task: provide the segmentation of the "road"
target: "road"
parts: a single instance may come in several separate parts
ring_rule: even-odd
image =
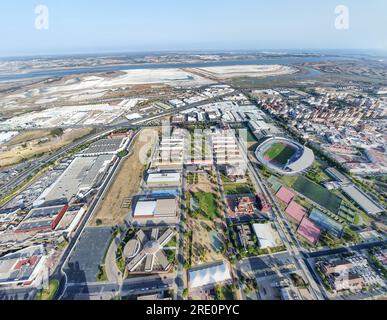
[[[361,244],[347,247],[342,247],[340,248],[323,250],[311,253],[309,252],[303,252],[304,257],[309,258],[316,258],[329,255],[341,254],[350,252],[357,251],[365,250],[380,246],[387,245],[387,240],[373,242]]]
[[[37,161],[37,164],[32,166],[32,167],[18,175],[13,179],[3,186],[2,186],[0,190],[0,194],[4,195],[14,189],[25,181],[30,177],[37,173],[41,168],[50,163],[57,160],[68,152],[77,147],[83,144],[91,141],[109,133],[113,130],[105,130],[107,131],[100,132],[91,136],[87,136],[61,149],[57,151],[52,155],[47,157],[43,160]]]
[[[100,203],[112,182],[117,172],[117,168],[119,167],[120,162],[118,159],[109,172],[107,177],[98,191],[88,209],[85,216],[77,230],[74,235],[71,239],[69,244],[61,258],[58,264],[56,269],[53,274],[52,277],[60,281],[60,286],[57,293],[56,298],[60,299],[66,290],[67,282],[67,276],[63,270],[71,254],[78,243],[80,238],[88,223],[91,219],[95,213],[96,208],[98,208]],[[135,135],[133,135],[129,144],[128,149],[130,148],[138,133]]]
[[[122,296],[127,296],[131,294],[149,294],[153,292],[158,292],[161,290],[168,290],[172,288],[175,280],[173,275],[165,276],[164,277],[154,276],[134,278],[125,280],[122,285],[115,283],[98,283],[68,284],[67,289],[62,299],[64,300],[89,299],[90,297],[101,296],[109,296],[116,297],[117,295]]]
[[[177,266],[177,272],[175,282],[175,287],[176,297],[179,301],[183,299],[183,292],[185,287],[185,283],[184,278],[185,274],[184,263],[185,265],[184,254],[184,233],[186,229],[185,220],[185,210],[186,198],[185,194],[186,188],[186,172],[183,167],[182,174],[181,196],[180,209],[180,222],[178,226],[178,238],[177,243],[178,243]]]
[[[308,280],[312,294],[316,300],[323,300],[327,297],[320,281],[316,283],[315,279],[311,273],[306,260],[301,253],[303,250],[298,241],[292,232],[287,220],[284,217],[280,209],[271,193],[265,184],[257,169],[253,164],[256,160],[249,157],[248,152],[244,143],[238,140],[241,152],[247,164],[247,166],[255,183],[260,187],[264,194],[270,201],[272,205],[272,212],[271,219],[275,224],[282,240],[295,264],[303,274],[304,278]]]

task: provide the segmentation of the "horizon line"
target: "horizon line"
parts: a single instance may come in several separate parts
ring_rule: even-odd
[[[101,56],[105,55],[110,56],[136,54],[148,54],[150,53],[155,54],[168,53],[187,54],[200,53],[202,54],[207,53],[211,54],[222,53],[258,53],[276,53],[276,52],[285,54],[290,53],[294,53],[296,52],[300,54],[316,53],[331,52],[352,54],[361,53],[387,53],[387,49],[375,48],[335,48],[337,49],[329,48],[318,48],[320,49],[312,48],[289,48],[275,49],[265,48],[263,49],[159,49],[151,50],[153,49],[139,50],[123,50],[101,51],[97,50],[93,52],[91,51],[83,52],[75,51],[67,53],[52,53],[22,54],[0,55],[0,59],[4,60],[20,58],[46,58],[57,57],[80,56]]]

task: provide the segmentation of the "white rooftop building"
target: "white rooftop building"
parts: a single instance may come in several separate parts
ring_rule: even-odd
[[[227,282],[232,280],[231,273],[228,265],[224,262],[216,262],[218,263],[207,265],[201,266],[194,268],[189,271],[189,287],[192,289],[209,286],[213,286],[219,283]]]
[[[148,175],[147,182],[148,185],[178,185],[180,182],[181,178],[181,174],[177,172],[162,172],[158,173],[151,173]]]
[[[258,239],[260,248],[262,249],[273,248],[281,245],[281,242],[278,236],[271,223],[268,223],[264,224],[255,224],[253,225],[253,229]]]

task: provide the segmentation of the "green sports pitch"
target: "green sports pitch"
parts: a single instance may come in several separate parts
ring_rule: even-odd
[[[337,214],[340,210],[342,199],[337,196],[333,193],[317,184],[301,176],[293,183],[292,187],[294,190],[308,198],[314,202],[325,208],[333,213]]]
[[[270,147],[264,154],[264,158],[265,160],[276,164],[281,166],[285,166],[291,158],[297,151],[295,147],[285,143],[279,142],[275,143],[273,143]]]

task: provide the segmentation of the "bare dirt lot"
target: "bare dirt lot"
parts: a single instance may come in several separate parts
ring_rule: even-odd
[[[91,225],[94,226],[99,225],[110,226],[124,223],[124,220],[128,214],[129,210],[129,205],[133,196],[137,194],[145,169],[145,165],[140,160],[140,152],[144,147],[149,150],[155,143],[158,136],[157,131],[150,129],[145,129],[137,136],[130,153],[130,156],[123,160],[123,162],[116,177],[102,203],[97,213],[92,220]],[[142,141],[141,137],[145,136],[149,137],[144,141]]]
[[[65,130],[62,136],[56,137],[51,135],[50,131],[36,131],[24,132],[18,135],[6,144],[2,152],[0,150],[0,167],[4,167],[19,163],[19,162],[41,156],[44,154],[55,151],[65,146],[70,144],[76,140],[91,133],[92,129],[86,128],[84,129],[73,129]]]
[[[211,183],[209,175],[206,173],[196,173],[195,181],[194,182],[196,183],[189,184],[188,190],[194,193],[199,192],[206,192],[211,193],[215,192],[215,189],[213,183]]]
[[[224,258],[221,252],[220,253],[221,249],[224,245],[224,240],[222,235],[217,232],[217,228],[214,222],[198,219],[190,219],[190,225],[193,232],[193,236],[192,265],[198,265],[202,263],[208,263],[223,260]]]

